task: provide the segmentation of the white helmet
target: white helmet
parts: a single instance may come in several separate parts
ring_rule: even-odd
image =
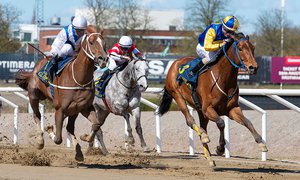
[[[132,46],[132,39],[128,36],[122,36],[119,41],[119,45],[120,47],[129,48]]]
[[[73,20],[72,21],[72,25],[73,25],[75,29],[86,29],[87,25],[87,21],[85,17],[78,15],[80,16],[75,16]]]

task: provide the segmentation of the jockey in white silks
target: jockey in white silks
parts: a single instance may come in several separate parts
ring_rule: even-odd
[[[48,73],[53,66],[54,65],[65,56],[72,56],[76,53],[75,50],[79,43],[80,43],[79,39],[85,34],[85,30],[87,26],[87,21],[85,17],[81,16],[75,16],[73,19],[71,24],[65,27],[59,32],[54,41],[51,47],[50,53],[51,54],[47,55],[47,59],[51,59],[51,63],[48,63],[43,72],[38,72],[37,74],[44,83],[48,85],[49,82],[48,77]]]

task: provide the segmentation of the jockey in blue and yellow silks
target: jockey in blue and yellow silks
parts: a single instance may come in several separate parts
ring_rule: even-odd
[[[235,32],[238,28],[238,20],[233,16],[226,16],[222,21],[222,23],[214,23],[209,26],[199,35],[198,40],[198,44],[196,48],[196,51],[198,55],[202,60],[197,66],[190,71],[190,75],[194,75],[198,71],[206,64],[215,60],[216,60],[218,50],[228,41],[229,35],[235,33]]]

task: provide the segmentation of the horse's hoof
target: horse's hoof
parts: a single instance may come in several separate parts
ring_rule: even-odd
[[[133,145],[135,144],[135,141],[133,137],[128,137],[128,144]]]
[[[262,152],[268,152],[268,150],[265,144],[261,143],[260,142],[259,147]]]
[[[85,135],[81,135],[80,138],[82,141],[89,142],[89,143],[93,142],[93,139],[87,134],[83,134]]]
[[[210,141],[209,137],[207,135],[205,136],[201,136],[201,142],[204,143],[209,143]]]
[[[81,153],[81,155],[76,154],[75,156],[75,160],[78,161],[84,161],[84,157]]]
[[[43,129],[48,133],[54,132],[53,131],[54,128],[53,125],[50,125],[48,126],[47,126]]]
[[[148,153],[152,152],[151,151],[149,147],[148,146],[144,146],[146,147],[143,147],[143,152]]]
[[[81,148],[79,144],[76,144],[75,149],[76,153],[75,156],[75,160],[80,161],[84,161],[84,157],[82,152],[81,149]]]
[[[44,143],[37,143],[36,146],[36,148],[40,150],[44,148]]]
[[[108,150],[104,149],[106,150],[101,149],[102,152],[104,156],[108,155],[109,154]]]
[[[222,156],[224,154],[225,150],[225,148],[220,147],[222,146],[217,146],[216,153],[218,156]]]
[[[215,167],[216,165],[214,160],[210,160],[212,161],[209,161],[209,167]]]

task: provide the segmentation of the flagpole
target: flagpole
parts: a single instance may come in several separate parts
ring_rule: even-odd
[[[281,57],[283,57],[283,51],[284,37],[284,26],[283,28],[284,22],[284,12],[285,0],[281,0]]]
[[[283,28],[284,22],[284,12],[285,0],[281,0],[281,57],[283,57],[283,51],[284,35],[284,26]],[[282,81],[280,84],[280,89],[282,89],[283,85]]]

